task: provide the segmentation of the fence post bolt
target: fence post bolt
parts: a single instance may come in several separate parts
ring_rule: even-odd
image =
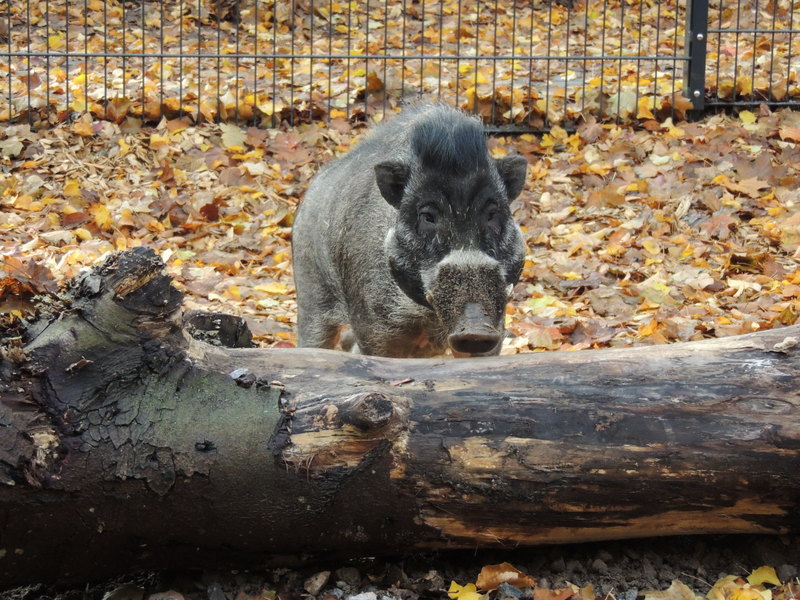
[[[708,0],[687,0],[686,13],[686,49],[688,56],[684,71],[684,91],[692,102],[694,111],[702,111],[705,106],[704,92],[705,88],[705,75],[706,61],[709,5]]]

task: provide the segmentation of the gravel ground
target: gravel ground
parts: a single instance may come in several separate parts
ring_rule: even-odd
[[[577,599],[637,600],[647,590],[666,590],[676,578],[703,597],[718,579],[726,575],[745,576],[762,565],[773,566],[783,584],[793,580],[800,584],[800,537],[738,536],[686,536],[551,547],[503,552],[485,551],[420,554],[393,560],[370,558],[342,564],[313,564],[300,569],[228,572],[155,572],[135,574],[73,587],[34,585],[0,591],[0,600],[276,600],[412,600],[447,597],[446,591],[452,580],[462,584],[474,582],[483,565],[508,562],[539,581],[536,589],[519,589],[506,585],[491,593],[488,600],[538,600]],[[559,595],[549,591],[570,588],[570,584],[583,590]]]

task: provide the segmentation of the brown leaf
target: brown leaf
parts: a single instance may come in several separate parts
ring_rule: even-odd
[[[497,589],[501,583],[507,583],[517,588],[532,587],[536,587],[536,580],[519,570],[509,563],[506,562],[498,564],[484,566],[478,576],[476,583],[477,587],[485,591],[489,591]]]
[[[726,175],[722,174],[714,178],[713,182],[721,185],[733,193],[737,193],[744,194],[752,198],[758,198],[762,195],[760,190],[770,187],[769,183],[752,177],[744,180],[738,183],[732,180]]]
[[[574,591],[570,589],[558,589],[554,590],[538,587],[534,589],[534,600],[567,600],[576,595]]]
[[[782,140],[787,140],[796,142],[800,142],[800,127],[785,126],[780,128],[778,133]]]
[[[726,214],[720,214],[714,216],[700,226],[700,229],[708,236],[721,240],[725,240],[729,238],[731,232],[735,227],[737,221]]]

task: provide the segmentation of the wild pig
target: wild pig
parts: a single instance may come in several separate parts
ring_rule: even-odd
[[[293,229],[293,265],[298,307],[298,346],[334,348],[342,330],[349,325],[355,344],[352,351],[390,357],[423,357],[443,354],[450,347],[456,356],[497,355],[504,336],[504,311],[512,286],[518,281],[526,252],[520,229],[513,220],[508,206],[524,187],[527,162],[521,155],[491,159],[481,121],[446,106],[426,104],[414,106],[381,125],[349,153],[333,161],[314,177],[296,214]]]

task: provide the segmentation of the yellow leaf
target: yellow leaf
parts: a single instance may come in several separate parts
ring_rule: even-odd
[[[579,134],[575,133],[567,138],[566,141],[567,144],[573,153],[577,153],[581,145],[582,141]]]
[[[279,282],[268,282],[270,283],[258,285],[254,287],[255,290],[263,292],[274,295],[285,294],[288,290],[287,285]]]
[[[781,583],[774,568],[769,566],[762,566],[752,572],[747,578],[748,583],[755,586],[765,583],[769,583],[775,585],[781,585]]]
[[[65,46],[65,36],[60,33],[48,36],[48,45],[50,50],[62,50]]]
[[[110,229],[113,223],[110,212],[105,205],[98,203],[93,203],[88,208],[89,212],[92,216],[95,223],[101,230],[106,230]]]
[[[735,576],[728,576],[718,579],[712,588],[706,595],[707,600],[726,600],[727,598],[733,590],[739,587],[736,583],[737,577]],[[731,322],[726,320],[726,324]]]
[[[473,79],[473,83],[478,84],[485,84],[489,83],[489,81],[482,71],[478,70],[475,74],[475,75]]]
[[[657,240],[652,238],[648,238],[642,242],[642,247],[649,253],[654,255],[658,255],[661,253],[661,249],[660,245]]]
[[[71,197],[77,197],[81,195],[81,191],[80,186],[78,181],[73,179],[67,179],[64,184],[63,191],[64,196]]]
[[[638,331],[637,334],[639,338],[645,338],[651,336],[657,332],[660,328],[659,322],[655,319],[651,319],[649,322],[641,326]]]
[[[86,137],[92,136],[93,132],[91,123],[82,120],[75,123],[72,128],[73,132],[79,135]]]
[[[158,148],[167,145],[169,141],[169,135],[161,135],[157,133],[152,133],[150,136],[150,144],[151,148]]]
[[[756,116],[750,111],[744,110],[739,112],[739,116],[740,120],[745,124],[753,124],[756,120]]]
[[[451,581],[451,584],[448,590],[448,596],[453,600],[479,600],[484,597],[477,592],[476,585],[471,583],[464,586],[459,585],[455,581]]]
[[[637,118],[642,119],[656,119],[652,112],[655,105],[655,100],[651,97],[644,96],[639,98],[638,102],[637,111]]]
[[[744,95],[750,95],[753,90],[753,84],[752,80],[749,76],[740,74],[736,78],[736,88],[739,94]]]
[[[749,587],[744,587],[734,590],[730,595],[728,600],[764,600],[764,597],[756,589]]]
[[[235,299],[241,299],[241,296],[238,285],[231,285],[226,291],[226,293],[230,296]]]
[[[74,230],[75,237],[82,241],[87,241],[93,238],[91,232],[84,228],[78,228]]]
[[[564,141],[568,138],[568,134],[566,130],[558,125],[553,125],[550,130],[550,134],[553,138],[557,140]]]

